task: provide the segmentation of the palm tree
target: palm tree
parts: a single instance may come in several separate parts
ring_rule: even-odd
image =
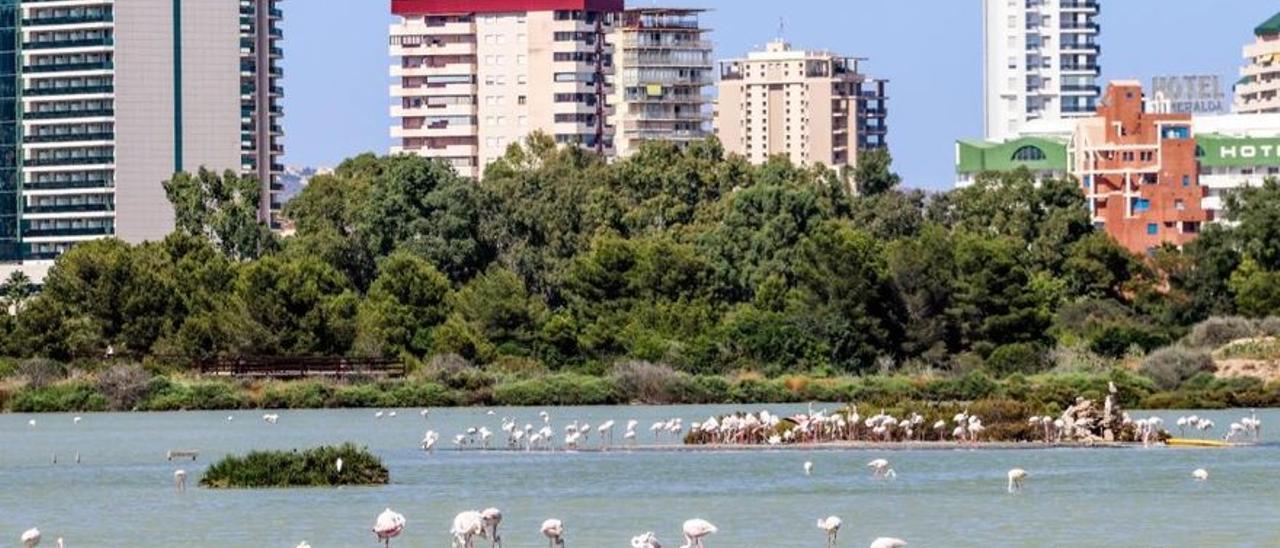
[[[0,286],[0,293],[3,297],[4,304],[15,314],[19,313],[35,291],[30,279],[26,274],[20,271],[14,271]]]

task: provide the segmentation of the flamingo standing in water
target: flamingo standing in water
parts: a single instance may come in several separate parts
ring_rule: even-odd
[[[872,542],[869,548],[904,548],[908,545],[906,541],[901,539],[885,537],[881,537]]]
[[[185,492],[186,487],[187,473],[185,470],[176,470],[173,475],[175,484],[176,491],[180,493]]]
[[[873,478],[877,479],[896,478],[896,472],[892,469],[888,460],[884,459],[876,459],[866,464],[873,471]]]
[[[812,472],[814,466],[812,462],[806,461],[803,465],[805,476],[811,476]]]
[[[827,548],[834,548],[837,541],[839,531],[842,525],[842,521],[837,516],[832,516],[817,521],[817,527],[826,532],[828,539]]]
[[[23,533],[20,538],[20,540],[25,548],[34,548],[39,544],[42,535],[38,528],[31,528]]]
[[[549,519],[544,521],[541,527],[541,532],[549,541],[549,548],[564,548],[564,526],[560,519]]]
[[[374,526],[372,530],[378,540],[384,542],[384,546],[389,547],[392,539],[402,534],[406,525],[406,520],[404,516],[395,512],[391,509],[387,508],[377,518]]]
[[[706,520],[700,519],[692,519],[685,522],[682,528],[686,544],[681,548],[704,548],[703,539],[718,532],[718,528]]]
[[[496,508],[488,508],[481,513],[484,529],[482,536],[490,540],[491,547],[501,548],[501,539],[498,532],[498,527],[502,520],[502,515],[500,510]]]
[[[1209,475],[1208,471],[1202,468],[1194,471],[1192,475],[1196,481],[1206,481],[1209,479]]]
[[[662,548],[662,546],[653,532],[646,532],[645,534],[631,538],[631,548]]]
[[[483,515],[479,512],[475,511],[467,511],[458,514],[454,519],[450,532],[452,539],[452,544],[453,548],[474,548],[474,538],[477,536],[483,536],[485,532],[485,527]]]
[[[1009,493],[1014,493],[1023,489],[1025,482],[1029,475],[1025,470],[1018,468],[1008,471],[1008,489]]]

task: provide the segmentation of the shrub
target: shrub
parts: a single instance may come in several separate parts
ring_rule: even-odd
[[[1141,326],[1133,325],[1109,325],[1091,338],[1090,345],[1090,350],[1099,355],[1118,359],[1123,358],[1129,354],[1131,348],[1139,348],[1144,354],[1165,346],[1171,343],[1168,337]]]
[[[1040,372],[1046,368],[1046,359],[1043,351],[1038,345],[1030,343],[1016,343],[997,347],[986,360],[986,369],[997,376],[1004,376],[1015,373],[1022,373],[1031,374]]]
[[[258,407],[273,409],[316,409],[326,407],[331,400],[334,392],[333,388],[324,382],[316,381],[298,381],[300,382],[273,383],[266,386],[258,400]]]
[[[1203,350],[1191,350],[1179,348],[1166,348],[1151,354],[1141,365],[1141,372],[1152,379],[1162,388],[1168,390],[1173,390],[1198,373],[1203,372],[1213,371],[1214,365],[1211,356]]]
[[[151,377],[138,364],[115,364],[98,375],[98,389],[106,399],[108,409],[119,411],[133,409],[146,397]]]
[[[333,392],[329,407],[352,408],[366,408],[389,407],[389,399],[384,399],[384,392],[374,385],[367,384],[340,386]]]
[[[1241,339],[1254,337],[1258,332],[1253,321],[1243,317],[1223,317],[1221,318],[1211,318],[1195,326],[1186,338],[1186,344],[1193,348],[1200,348],[1215,349],[1231,342]]]
[[[620,403],[623,399],[612,379],[572,374],[558,374],[539,378],[509,382],[497,385],[494,389],[494,399],[499,405],[520,406],[553,405],[604,405]]]
[[[449,407],[457,404],[452,394],[446,387],[439,384],[430,382],[405,382],[397,385],[386,394],[390,399],[388,407]]]
[[[721,376],[703,375],[679,375],[671,379],[667,389],[671,403],[692,404],[701,404],[722,403],[728,401],[730,389],[729,381]]]
[[[66,369],[65,365],[55,361],[43,358],[32,358],[21,361],[17,366],[16,373],[26,378],[30,386],[34,388],[43,388],[66,377]]]
[[[89,384],[84,382],[68,382],[39,388],[29,388],[16,394],[11,403],[11,411],[25,413],[76,412],[104,411],[107,407],[107,400]]]
[[[1257,322],[1257,328],[1261,335],[1271,337],[1280,337],[1280,317],[1271,316]]]
[[[624,398],[632,403],[655,404],[665,404],[674,403],[671,387],[680,374],[666,364],[655,364],[645,361],[632,360],[618,363],[614,366],[613,375],[614,381]]]
[[[752,378],[744,378],[733,384],[730,389],[730,401],[743,404],[760,403],[787,403],[797,401],[799,397],[787,388],[784,381]]]
[[[272,488],[295,487],[327,487],[351,485],[384,485],[389,483],[389,473],[380,459],[364,448],[349,443],[339,446],[326,446],[300,451],[254,451],[242,457],[233,455],[225,457],[208,468],[200,480],[200,485],[209,488]],[[340,457],[343,462],[342,471],[337,470],[336,462]]]
[[[237,409],[247,407],[248,399],[244,392],[234,385],[218,381],[202,381],[186,383],[167,380],[157,382],[153,380],[150,384],[149,397],[138,407],[151,411],[214,410]]]

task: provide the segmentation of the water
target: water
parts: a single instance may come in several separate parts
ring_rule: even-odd
[[[671,453],[638,452],[523,454],[442,451],[428,457],[416,446],[428,427],[442,433],[441,448],[466,427],[486,425],[497,433],[502,415],[538,425],[537,409],[495,409],[495,417],[476,410],[434,410],[426,422],[413,410],[399,410],[396,418],[374,420],[372,410],[282,411],[279,425],[262,423],[261,412],[133,414],[86,414],[77,426],[69,415],[0,415],[0,546],[15,545],[22,530],[39,525],[49,546],[60,535],[70,547],[202,546],[292,548],[304,539],[317,547],[373,547],[373,519],[387,505],[406,515],[409,527],[393,547],[445,547],[452,518],[458,511],[496,506],[504,510],[503,535],[506,548],[547,546],[537,528],[552,516],[566,522],[568,546],[624,548],[631,537],[652,529],[668,547],[680,546],[679,525],[687,518],[704,517],[721,528],[708,547],[824,547],[825,535],[815,527],[817,519],[836,514],[845,521],[840,547],[866,547],[876,536],[903,536],[913,547],[1182,546],[1280,546],[1280,478],[1276,464],[1280,446],[1219,450],[1189,449],[1088,449]],[[297,448],[345,441],[364,443],[384,459],[394,483],[376,488],[211,491],[193,487],[183,494],[174,493],[172,472],[185,467],[194,486],[205,466],[226,453],[268,448]],[[649,424],[679,415],[687,423],[715,413],[767,407],[550,408],[558,435],[569,420],[618,420],[617,438],[628,418],[640,420],[641,440],[651,443]],[[864,463],[879,456],[889,458],[900,475],[895,482],[870,481]],[[1005,472],[1018,466],[1032,473],[1025,493],[1005,493]],[[201,449],[199,462],[166,463],[164,453],[175,448]],[[1280,411],[1260,412],[1268,442],[1279,441]],[[1217,421],[1219,434],[1244,411],[1198,413]],[[1209,483],[1192,482],[1190,472],[1203,466],[1213,474]],[[801,464],[808,459],[816,464],[814,477],[804,477]],[[775,413],[797,411],[798,407],[768,406]],[[1182,413],[1162,413],[1168,425]]]

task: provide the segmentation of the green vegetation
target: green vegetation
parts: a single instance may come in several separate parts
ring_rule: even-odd
[[[981,175],[972,187],[934,195],[899,189],[889,156],[879,153],[851,172],[797,167],[780,158],[755,167],[709,140],[684,148],[655,143],[630,158],[607,164],[587,152],[535,135],[489,167],[481,184],[459,178],[447,166],[412,156],[351,158],[330,175],[317,177],[285,209],[297,232],[281,239],[253,220],[257,185],[229,174],[180,174],[164,185],[177,210],[177,231],[164,240],[135,246],[108,239],[80,244],[58,260],[39,294],[23,279],[10,279],[0,294],[18,313],[0,316],[0,402],[8,409],[185,409],[270,406],[448,405],[845,399],[909,389],[943,399],[969,396],[960,389],[932,393],[921,386],[954,386],[979,378],[1001,388],[1039,379],[1107,378],[1140,368],[1158,383],[1132,397],[1149,400],[1159,390],[1229,404],[1219,380],[1195,384],[1207,366],[1154,353],[1172,345],[1199,354],[1280,323],[1260,320],[1280,313],[1280,186],[1274,181],[1229,197],[1234,224],[1208,227],[1193,245],[1135,257],[1093,227],[1075,181],[1035,181],[1029,171]],[[188,377],[194,359],[235,355],[394,356],[411,363],[412,378],[396,382],[234,384]],[[1263,402],[1279,398],[1272,387],[1227,388]]]
[[[389,474],[380,459],[364,448],[348,443],[340,446],[326,446],[299,451],[253,451],[244,456],[227,456],[209,467],[199,481],[202,487],[224,489],[230,488],[241,489],[266,488],[354,486],[383,485],[389,483]],[[341,471],[336,465],[339,458],[343,461]]]

